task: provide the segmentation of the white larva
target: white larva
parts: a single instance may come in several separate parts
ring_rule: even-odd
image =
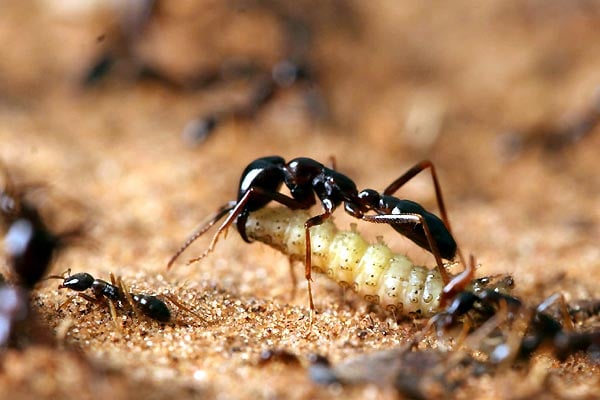
[[[344,287],[350,287],[366,299],[398,314],[430,316],[439,311],[441,294],[444,284],[438,270],[415,265],[406,256],[393,253],[391,249],[382,243],[369,244],[357,231],[340,231],[330,218],[322,224],[311,228],[312,265],[315,272],[325,273],[332,279]],[[246,233],[249,238],[266,244],[289,256],[291,260],[305,261],[305,235],[304,224],[310,216],[305,210],[294,210],[284,207],[267,207],[251,213],[246,224]]]

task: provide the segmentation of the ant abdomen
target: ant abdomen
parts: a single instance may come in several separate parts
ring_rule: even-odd
[[[329,218],[321,224],[310,228],[312,266],[318,272],[325,273],[332,279],[344,287],[350,287],[367,300],[378,304],[388,310],[392,309],[404,315],[415,314],[429,316],[439,311],[441,293],[444,285],[440,272],[415,265],[406,257],[395,253],[383,243],[370,244],[356,231],[340,231]],[[294,210],[284,207],[268,207],[251,213],[246,224],[246,231],[249,238],[263,242],[286,254],[293,260],[304,260],[305,252],[305,222],[309,217],[308,211]]]
[[[165,302],[160,299],[154,295],[136,294],[132,294],[131,296],[137,307],[143,313],[148,317],[157,321],[166,323],[171,321],[171,313]]]

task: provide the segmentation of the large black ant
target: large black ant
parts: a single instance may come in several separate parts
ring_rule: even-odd
[[[77,291],[79,296],[91,302],[97,303],[107,302],[113,320],[117,325],[117,319],[116,308],[123,309],[127,303],[136,314],[138,309],[144,315],[153,320],[164,323],[172,322],[172,317],[171,312],[165,301],[155,295],[143,294],[132,292],[128,289],[120,277],[115,278],[114,274],[110,274],[111,283],[101,279],[94,278],[91,274],[84,272],[76,273],[71,275],[69,269],[64,275],[51,275],[46,279],[61,279],[64,281],[59,285],[59,289],[65,288]],[[163,294],[169,301],[190,314],[200,318],[196,313],[183,305],[177,300],[169,295]],[[81,293],[91,288],[93,296]],[[60,306],[62,308],[72,300],[68,300]]]
[[[452,295],[470,279],[471,273],[451,281],[448,273],[445,269],[442,259],[453,259],[457,252],[462,261],[462,256],[451,233],[450,225],[434,165],[429,159],[418,163],[390,184],[381,194],[371,189],[358,191],[355,183],[347,176],[335,170],[335,164],[330,168],[310,158],[296,158],[286,163],[282,157],[276,156],[258,158],[247,166],[243,172],[240,181],[237,200],[226,203],[184,243],[168,263],[169,268],[181,253],[194,241],[207,231],[223,217],[228,215],[215,234],[208,248],[200,257],[190,260],[189,264],[202,259],[214,249],[219,237],[231,224],[235,223],[239,234],[246,242],[250,242],[246,234],[246,224],[249,214],[262,208],[273,200],[291,209],[307,209],[316,204],[318,198],[323,208],[323,213],[308,219],[304,224],[306,241],[305,274],[308,284],[310,308],[314,309],[310,282],[312,265],[311,260],[310,228],[321,224],[330,217],[335,209],[343,203],[345,211],[354,217],[370,222],[388,224],[394,229],[434,255],[443,283],[447,288],[444,292],[445,297]],[[420,172],[428,168],[432,175],[438,204],[442,219],[427,211],[417,203],[409,200],[401,200],[391,195]],[[290,196],[280,193],[279,190],[283,184],[290,190]],[[366,214],[372,211],[377,214]]]

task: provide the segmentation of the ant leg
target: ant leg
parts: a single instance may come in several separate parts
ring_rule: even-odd
[[[115,326],[117,332],[121,334],[121,327],[118,321],[118,317],[116,312],[116,308],[112,300],[108,299],[107,298],[109,310]]]
[[[469,262],[461,273],[454,277],[448,282],[445,285],[442,291],[442,295],[440,301],[440,305],[443,306],[452,298],[462,291],[472,280],[474,276],[476,263],[475,258],[471,253],[470,257]]]
[[[187,313],[199,319],[199,320],[206,321],[206,319],[202,316],[188,307],[186,306],[181,302],[174,296],[170,294],[164,293],[163,292],[160,296],[164,297],[179,308],[183,310]]]
[[[132,309],[136,317],[139,318],[139,314],[135,303],[132,298],[128,288],[125,284],[120,276],[115,279],[114,273],[110,273],[111,282],[114,286],[118,287],[121,292],[122,292],[123,296]]]
[[[573,332],[575,328],[572,320],[569,313],[566,301],[562,293],[555,293],[546,299],[536,307],[536,312],[540,313],[544,312],[554,304],[558,302],[560,312],[562,317],[564,329],[568,332]]]
[[[204,223],[190,236],[174,255],[170,259],[167,264],[167,269],[169,269],[179,256],[198,238],[206,232],[219,220],[227,213],[234,209],[236,202],[234,201],[230,201],[224,205]]]
[[[436,198],[442,219],[449,233],[453,236],[451,227],[448,215],[443,198],[441,186],[438,179],[434,164],[429,160],[423,160],[411,168],[398,178],[391,183],[384,191],[384,195],[392,195],[401,187],[422,171],[428,168],[430,169],[435,191]],[[459,257],[461,263],[466,266],[465,260],[459,246],[457,246],[457,250]]]
[[[430,169],[433,181],[437,201],[441,216],[447,229],[451,232],[451,229],[442,194],[441,187],[438,180],[434,164],[429,160],[422,160],[407,171],[391,183],[384,191],[384,195],[393,195],[396,191],[422,171],[428,168]]]
[[[76,294],[78,295],[69,297],[68,299],[59,306],[57,310],[61,310],[71,303],[78,297],[82,298],[89,302],[93,303],[98,304],[102,303],[102,300],[99,299],[88,295],[84,293],[78,293]]]
[[[205,229],[201,229],[188,240],[176,256],[180,254],[198,237],[209,229],[219,219],[229,212],[228,216],[218,229],[211,241],[207,250],[198,257],[192,259],[187,262],[188,265],[195,262],[199,261],[212,252],[221,234],[228,229],[231,224],[244,212],[246,204],[251,200],[262,199],[272,200],[294,209],[299,208],[305,208],[303,204],[292,198],[277,192],[268,192],[262,189],[253,187],[246,192],[238,202],[232,201],[226,204],[211,220]],[[245,236],[245,232],[240,232],[240,235]]]
[[[307,281],[308,286],[309,304],[311,312],[311,325],[312,323],[312,314],[315,309],[312,294],[311,284],[312,278],[311,274],[312,268],[312,249],[310,235],[310,228],[317,225],[320,225],[327,219],[331,216],[331,210],[326,210],[323,214],[312,217],[307,220],[304,225],[305,227],[305,246],[306,250],[305,257],[305,277]]]
[[[377,223],[384,223],[388,224],[393,223],[405,223],[422,224],[429,246],[434,257],[444,285],[450,284],[450,276],[444,267],[443,262],[436,244],[430,232],[428,225],[422,215],[406,213],[408,214],[396,214],[374,215],[363,215],[361,219],[368,222]]]

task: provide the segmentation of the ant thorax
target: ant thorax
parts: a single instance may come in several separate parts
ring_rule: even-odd
[[[321,224],[310,228],[311,252],[313,269],[327,275],[342,286],[351,288],[367,300],[381,305],[385,309],[406,315],[430,316],[439,311],[441,294],[444,284],[440,274],[437,270],[415,265],[406,256],[393,253],[391,249],[382,243],[370,244],[356,230],[340,231],[330,217]],[[249,238],[265,243],[289,256],[291,260],[304,261],[306,249],[305,244],[305,222],[311,217],[306,210],[292,210],[286,207],[267,207],[251,213],[246,224],[246,231]]]

